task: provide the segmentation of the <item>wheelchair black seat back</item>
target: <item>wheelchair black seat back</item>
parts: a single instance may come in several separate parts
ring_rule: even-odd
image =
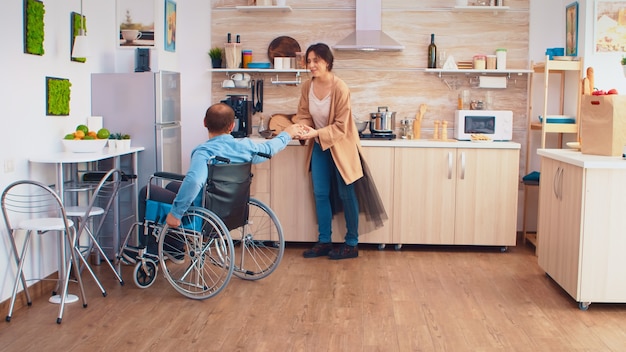
[[[208,177],[204,199],[204,207],[212,211],[221,218],[225,225],[230,230],[243,226],[248,221],[248,203],[250,196],[250,186],[252,177],[251,168],[251,163],[225,163],[221,164],[208,164]]]

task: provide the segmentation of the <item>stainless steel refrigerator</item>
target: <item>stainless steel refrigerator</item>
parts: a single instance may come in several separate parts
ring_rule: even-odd
[[[121,73],[104,73],[92,74],[91,88],[92,116],[103,116],[103,127],[107,128],[112,133],[125,133],[131,135],[132,145],[145,147],[144,151],[138,153],[138,183],[140,187],[146,184],[151,174],[157,171],[164,171],[178,173],[182,173],[182,165],[181,158],[182,146],[180,118],[181,106],[180,81],[180,73],[161,71],[155,72]]]

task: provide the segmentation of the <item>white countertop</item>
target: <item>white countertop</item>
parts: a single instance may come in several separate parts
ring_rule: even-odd
[[[35,155],[29,158],[29,162],[44,163],[76,163],[96,161],[127,154],[139,152],[144,150],[144,147],[131,147],[129,150],[123,150],[104,148],[102,152],[94,153],[83,153],[61,152],[55,152],[37,155]]]
[[[572,149],[538,149],[537,152],[538,155],[546,157],[584,168],[607,169],[626,169],[626,160],[619,156],[615,157],[583,154],[579,151]]]
[[[429,148],[465,148],[488,149],[520,149],[521,147],[520,143],[510,142],[501,142],[497,141],[493,142],[482,142],[460,141],[453,139],[443,141],[424,139],[415,140],[399,139],[387,140],[365,139],[361,139],[361,145],[364,147],[406,147]],[[262,142],[266,139],[256,136],[251,137],[251,139],[256,142]],[[288,145],[300,145],[300,141],[296,140],[292,140]]]

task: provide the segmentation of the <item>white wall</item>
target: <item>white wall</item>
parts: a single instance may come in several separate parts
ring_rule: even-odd
[[[0,13],[0,29],[5,33],[0,58],[0,65],[3,69],[3,83],[0,89],[0,106],[4,107],[1,116],[3,131],[0,141],[0,189],[4,189],[9,183],[19,179],[34,179],[51,184],[55,181],[53,167],[29,164],[28,157],[44,151],[61,150],[60,139],[90,115],[90,74],[101,72],[132,72],[134,68],[134,50],[117,48],[116,32],[116,0],[83,0],[83,12],[87,19],[87,30],[92,54],[84,64],[71,61],[69,56],[70,48],[70,12],[80,12],[80,0],[45,0],[45,23],[44,56],[23,54],[23,0],[3,1],[3,9]],[[151,50],[152,70],[172,70],[181,72],[183,140],[183,166],[187,168],[190,151],[196,145],[206,139],[206,131],[202,126],[203,113],[210,103],[211,94],[208,73],[209,62],[207,53],[210,47],[210,1],[177,0],[177,40],[175,53],[161,51],[162,40],[157,40],[155,49]],[[45,76],[68,78],[72,84],[71,91],[70,115],[59,117],[45,116]],[[33,246],[35,253],[25,269],[29,276],[43,277],[56,271],[56,239],[52,238],[43,243],[36,242]],[[5,226],[0,227],[0,302],[10,297],[15,269]],[[164,15],[164,0],[155,0],[156,34],[163,33],[162,19]],[[4,164],[14,164],[14,171],[5,172]]]

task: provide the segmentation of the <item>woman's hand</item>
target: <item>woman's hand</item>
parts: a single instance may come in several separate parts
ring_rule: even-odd
[[[303,134],[299,135],[298,139],[305,140],[310,139],[318,137],[319,134],[317,130],[309,126],[303,125],[301,125],[302,127]]]
[[[181,225],[181,221],[175,217],[170,213],[169,212],[166,218],[166,222],[169,227],[176,228],[180,226]]]

